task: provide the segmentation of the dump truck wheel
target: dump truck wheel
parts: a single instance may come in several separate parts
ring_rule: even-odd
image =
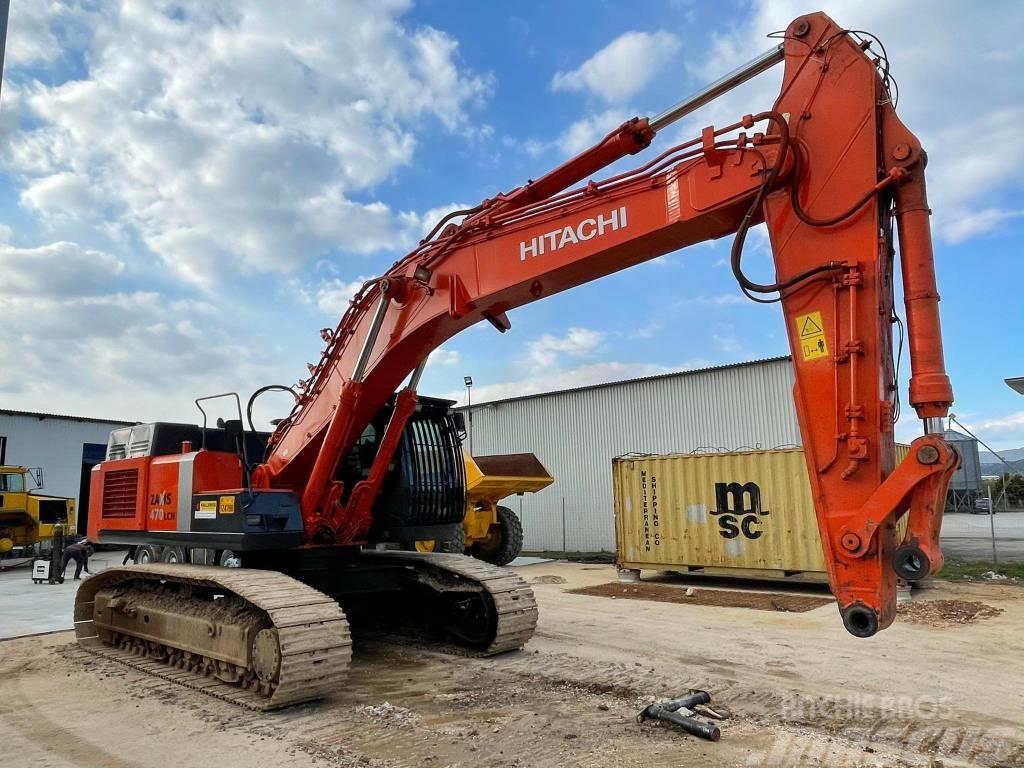
[[[224,567],[239,567],[239,560],[238,556],[234,551],[227,549],[220,551],[219,555],[217,558],[217,565]]]
[[[135,564],[144,564],[160,562],[160,548],[152,545],[144,544],[137,547],[134,558]]]
[[[520,554],[523,542],[523,531],[521,522],[516,514],[509,508],[502,506],[497,506],[497,524],[491,527],[488,538],[474,545],[472,553],[475,557],[495,565],[504,566],[511,562]]]
[[[187,563],[188,559],[186,554],[184,548],[174,546],[164,547],[160,555],[160,562],[166,563],[179,564]]]
[[[436,551],[450,553],[463,554],[465,550],[465,532],[464,528],[460,523],[456,528],[454,533],[446,540],[438,541]]]
[[[418,540],[412,543],[412,546],[403,546],[403,549],[411,550],[421,552],[434,552],[463,554],[465,550],[465,532],[463,527],[459,525],[448,539],[442,540]]]

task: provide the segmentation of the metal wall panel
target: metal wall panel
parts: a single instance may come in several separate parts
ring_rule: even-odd
[[[534,452],[555,477],[554,484],[541,492],[508,500],[507,504],[522,514],[526,550],[615,551],[611,460],[629,453],[663,454],[710,450],[758,449],[801,445],[792,396],[794,379],[790,361],[784,358],[482,404],[472,406],[473,453],[480,454]]]
[[[79,509],[79,494],[82,471],[84,446],[88,444],[106,446],[110,432],[126,423],[77,420],[52,416],[0,413],[0,436],[7,436],[7,464],[43,468],[44,493],[74,498]]]

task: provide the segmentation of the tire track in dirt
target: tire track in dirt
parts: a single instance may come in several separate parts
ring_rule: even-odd
[[[37,665],[13,659],[0,665],[0,679],[5,681],[5,695],[0,698],[0,730],[10,729],[21,733],[27,741],[45,755],[58,757],[70,763],[99,766],[106,768],[135,768],[136,764],[123,759],[117,754],[85,741],[49,715],[55,711],[52,701],[35,699],[31,694],[31,683],[25,679],[39,673]]]
[[[944,702],[895,697],[890,700],[851,692],[850,696],[825,697],[804,695],[793,691],[756,689],[740,684],[733,679],[668,671],[638,664],[630,665],[594,661],[562,653],[526,653],[499,661],[501,670],[576,686],[587,690],[644,701],[680,695],[691,689],[711,690],[714,702],[726,705],[736,716],[758,725],[779,724],[876,745],[885,744],[915,753],[923,758],[938,757],[966,760],[986,766],[1024,767],[1024,743],[1019,728],[1011,721],[986,714],[960,713]],[[964,719],[987,723],[983,728],[964,725]]]

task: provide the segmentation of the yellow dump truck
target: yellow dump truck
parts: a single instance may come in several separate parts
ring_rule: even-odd
[[[62,523],[72,532],[75,528],[75,518],[74,499],[45,495],[30,490],[30,472],[28,468],[19,466],[0,466],[0,557],[7,555],[16,548],[26,548],[51,539],[56,523]]]
[[[550,485],[555,480],[533,453],[480,456],[474,457],[463,451],[466,470],[466,511],[459,540],[450,542],[418,541],[415,548],[420,551],[460,551],[496,565],[506,565],[517,557],[522,549],[523,531],[521,522],[512,509],[497,503],[508,496],[536,492]]]

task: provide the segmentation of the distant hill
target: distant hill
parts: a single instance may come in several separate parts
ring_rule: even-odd
[[[1020,448],[1004,450],[998,452],[1000,457],[1005,461],[1009,462],[1013,462],[1024,459],[1024,447]],[[996,455],[986,450],[979,449],[979,458],[982,465],[989,464],[995,464],[1000,463]]]
[[[1011,472],[1015,474],[1024,474],[1024,449],[1016,449],[1012,451],[1004,451],[1000,453],[1006,463],[1001,462],[992,454],[987,451],[980,451],[979,456],[981,464],[981,473],[984,475],[999,475],[1007,472]],[[1020,458],[1012,458],[1007,454],[1018,454]]]

